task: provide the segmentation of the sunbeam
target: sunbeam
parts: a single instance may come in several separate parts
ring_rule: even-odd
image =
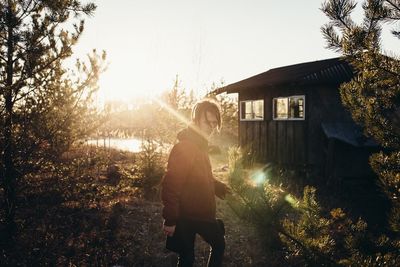
[[[208,137],[193,123],[175,110],[169,106],[163,101],[155,97],[151,98],[162,108],[172,115],[195,131],[200,135],[206,139],[208,139]]]

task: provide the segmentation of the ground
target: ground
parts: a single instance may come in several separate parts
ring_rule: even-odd
[[[58,167],[47,167],[35,175],[29,176],[19,182],[18,205],[16,219],[18,227],[17,232],[12,240],[3,238],[5,236],[4,229],[0,229],[0,266],[151,266],[162,267],[175,266],[177,258],[175,254],[165,249],[165,237],[162,232],[161,204],[155,191],[145,194],[141,188],[135,174],[138,170],[137,155],[125,152],[113,151],[99,151],[92,148],[83,148],[67,153]],[[226,243],[225,266],[280,266],[278,257],[263,250],[262,239],[252,226],[237,218],[225,201],[217,200],[218,216],[224,220],[226,227]],[[209,246],[197,237],[196,246],[196,266],[205,266],[209,251]],[[221,161],[216,160],[217,178],[223,179],[226,168]]]
[[[57,163],[44,165],[39,172],[26,176],[18,181],[18,197],[16,215],[17,230],[12,239],[7,238],[8,234],[5,230],[3,209],[0,209],[0,266],[145,266],[164,267],[175,266],[177,259],[175,254],[165,249],[165,237],[162,232],[161,204],[158,195],[157,189],[149,189],[159,181],[149,176],[143,177],[141,169],[143,157],[137,154],[88,146],[85,146],[66,152]],[[277,239],[265,238],[266,233],[265,228],[259,229],[238,218],[226,201],[217,200],[217,216],[224,220],[226,228],[226,249],[224,266],[304,266],[304,259],[296,251],[288,252]],[[384,218],[372,210],[370,203],[374,203],[382,214],[384,210],[379,198],[374,199],[368,187],[351,186],[342,187],[341,194],[333,194],[331,188],[318,188],[323,204],[330,209],[347,205],[346,211],[353,211],[353,217],[357,219],[366,206],[370,218]],[[227,149],[222,147],[219,154],[213,154],[211,158],[215,177],[224,182],[228,170],[226,153]],[[196,250],[196,266],[205,266],[209,252],[209,246],[197,237]],[[152,176],[158,173],[147,169],[146,173]],[[0,200],[3,204],[3,193],[0,188]],[[274,244],[263,242],[268,239],[273,240]],[[165,156],[157,159],[165,163]],[[291,188],[293,192],[302,191]],[[356,194],[356,189],[363,192]]]

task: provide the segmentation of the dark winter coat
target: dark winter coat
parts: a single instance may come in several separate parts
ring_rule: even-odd
[[[227,191],[226,185],[216,180],[213,176],[210,162],[208,154],[208,141],[189,127],[178,134],[178,138],[179,142],[172,148],[168,162],[167,171],[162,182],[161,198],[164,205],[162,214],[165,221],[165,225],[169,226],[176,225],[177,220],[181,218],[205,221],[215,221],[216,209],[215,195],[223,199]]]

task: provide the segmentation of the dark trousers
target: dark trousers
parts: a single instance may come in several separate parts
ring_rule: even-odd
[[[218,267],[222,265],[223,256],[225,248],[225,240],[224,236],[225,232],[222,220],[216,220],[212,222],[197,221],[191,220],[179,220],[175,230],[174,239],[179,245],[179,251],[177,251],[179,255],[178,267],[189,267],[193,266],[195,256],[194,253],[194,246],[196,234],[199,234],[211,247],[210,255],[208,261],[208,267]]]

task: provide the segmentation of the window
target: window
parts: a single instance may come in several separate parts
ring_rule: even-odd
[[[240,104],[240,120],[263,120],[264,118],[264,100],[249,100],[247,101],[241,101]]]
[[[291,96],[289,97],[281,97],[273,99],[273,120],[305,120],[305,96]]]

